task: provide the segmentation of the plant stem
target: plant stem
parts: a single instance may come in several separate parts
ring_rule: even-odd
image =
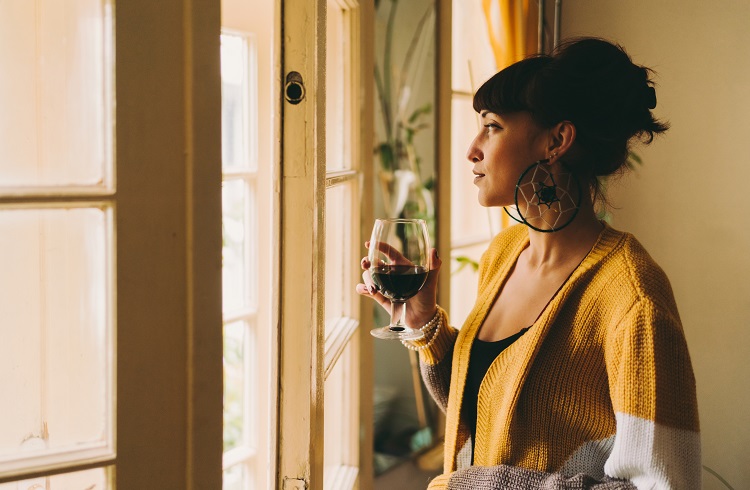
[[[397,104],[400,100],[401,94],[406,83],[406,74],[409,70],[408,69],[411,65],[411,60],[416,50],[417,45],[422,36],[422,32],[428,19],[434,11],[434,4],[431,2],[427,9],[419,21],[412,37],[405,56],[401,72],[400,80],[397,95],[398,95]]]
[[[383,74],[383,97],[387,103],[387,108],[388,120],[391,121],[391,126],[389,129],[393,130],[392,123],[392,104],[391,89],[392,75],[391,58],[392,50],[393,32],[397,7],[397,0],[391,0],[390,5],[391,5],[386,26],[386,35],[384,51]],[[387,135],[388,140],[392,141],[393,136],[390,131]]]
[[[388,101],[385,96],[383,83],[378,66],[375,63],[375,81],[377,90],[378,98],[380,102],[386,139],[392,147],[392,121]]]

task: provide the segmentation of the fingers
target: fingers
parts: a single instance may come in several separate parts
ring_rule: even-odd
[[[369,271],[365,271],[362,276],[364,283],[357,284],[355,287],[355,291],[360,295],[372,298],[385,308],[388,309],[391,302],[379,292],[377,286],[373,284]]]
[[[369,294],[373,295],[379,291],[377,287],[372,280],[371,273],[366,269],[362,274],[363,283]]]
[[[432,248],[431,251],[430,270],[433,271],[439,271],[440,268],[442,264],[442,262],[439,256],[438,252],[436,248]]]
[[[442,262],[436,249],[432,247],[431,251],[430,270],[425,286],[426,288],[430,288],[433,290],[437,290],[437,285],[439,273],[440,267],[441,269]]]
[[[442,264],[442,260],[440,259],[439,254],[436,248],[432,248],[430,251],[430,271],[439,270]],[[368,270],[372,265],[368,257],[366,256],[361,259],[360,263],[362,270]],[[365,247],[369,247],[370,241],[365,241]],[[391,248],[386,244],[380,244],[386,247],[379,247],[383,249],[387,247]],[[399,252],[398,256],[405,260]],[[382,264],[382,261],[378,263]]]
[[[397,249],[384,242],[376,242],[377,250],[381,253],[388,257],[390,261],[394,264],[400,264],[411,265],[411,262],[404,257]],[[369,250],[371,241],[365,241],[365,247]]]
[[[371,265],[369,260],[368,257],[363,257],[361,260],[360,264],[362,269],[364,270],[368,270],[370,268],[370,264]]]
[[[432,306],[430,315],[434,315],[434,308],[437,284],[438,280],[438,275],[442,262],[436,249],[432,248],[430,251],[430,270],[425,288],[415,297],[417,304],[424,303],[428,303]],[[361,267],[363,271],[362,277],[363,283],[357,284],[354,290],[359,294],[373,299],[377,302],[388,311],[390,307],[390,301],[379,292],[377,286],[373,283],[370,271],[372,265],[368,257],[363,257],[360,262]],[[386,254],[391,260],[396,261],[400,259],[402,263],[410,263],[397,251],[386,244],[378,243],[378,249]],[[366,240],[365,247],[369,248],[370,242]],[[421,295],[425,299],[420,299]],[[382,265],[382,261],[378,264]]]
[[[366,271],[370,269],[372,265],[368,257],[363,257],[360,262],[360,265],[362,269]],[[381,260],[376,264],[377,267],[381,267],[387,264]]]

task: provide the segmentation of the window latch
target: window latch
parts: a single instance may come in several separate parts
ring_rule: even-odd
[[[298,104],[305,98],[305,89],[301,73],[294,71],[287,73],[284,91],[285,98],[288,102],[294,105]]]

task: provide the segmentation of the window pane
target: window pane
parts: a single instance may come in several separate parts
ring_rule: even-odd
[[[352,265],[352,259],[350,250],[351,240],[350,219],[351,215],[350,190],[348,185],[344,184],[326,190],[326,253],[325,282],[325,298],[326,336],[328,336],[332,320],[349,314],[348,307],[348,300],[351,293],[349,289],[353,289],[349,275]]]
[[[111,418],[113,382],[113,326],[111,302],[108,292],[113,290],[111,272],[111,220],[109,211],[96,208],[66,209],[2,210],[0,214],[0,316],[0,385],[3,395],[0,424],[0,468],[24,468],[32,464],[11,461],[41,456],[54,450],[63,450],[50,461],[70,460],[65,452],[94,447],[105,454],[111,454],[113,423]]]
[[[77,185],[106,185],[112,172],[113,99],[111,89],[112,57],[110,1],[106,0],[70,0],[63,2],[52,0],[5,0],[0,3],[0,64],[3,68],[0,83],[0,179],[3,187]]]
[[[244,179],[224,180],[223,187],[223,306],[225,314],[255,305],[256,287],[251,287],[250,280],[256,276],[255,261],[256,240],[249,238],[257,236],[254,225],[255,209],[255,198],[250,186]]]
[[[452,105],[452,141],[451,190],[452,194],[451,203],[451,227],[452,241],[455,247],[457,240],[467,241],[488,240],[495,233],[499,232],[499,214],[481,206],[478,202],[478,191],[473,182],[472,165],[466,159],[465,154],[471,142],[476,135],[480,126],[475,113],[471,105],[471,99],[467,97],[454,97]]]
[[[489,242],[484,242],[479,244],[452,250],[451,271],[451,294],[450,303],[452,324],[458,326],[462,325],[475,303],[477,295],[479,275],[470,262],[478,263],[482,254],[488,248]]]
[[[353,488],[332,485],[345,475],[351,475],[351,472],[341,471],[342,467],[352,467],[357,466],[358,458],[358,438],[356,434],[358,415],[356,370],[352,371],[351,367],[356,360],[350,343],[343,352],[335,366],[325,382],[324,393],[324,402],[325,406],[324,417],[324,488]]]
[[[221,33],[221,41],[223,188],[223,310],[226,323],[224,327],[224,489],[252,489],[257,485],[264,486],[251,469],[249,464],[258,462],[257,451],[266,441],[259,434],[259,428],[268,417],[259,407],[268,396],[259,387],[259,382],[267,381],[267,353],[256,350],[257,321],[266,319],[266,310],[259,311],[259,298],[263,297],[258,289],[259,273],[258,190],[256,186],[259,178],[257,164],[259,151],[258,124],[258,64],[255,33],[234,31]],[[233,17],[238,4],[222,2],[222,6]]]
[[[105,467],[71,473],[55,475],[48,477],[42,477],[4,484],[0,484],[0,490],[109,490],[114,489],[112,467]]]
[[[249,486],[250,479],[248,476],[247,468],[245,464],[238,464],[226,469],[223,473],[223,484],[222,486],[223,490],[247,490],[252,487]]]
[[[248,379],[247,372],[248,352],[249,347],[248,326],[247,322],[234,322],[224,326],[224,452],[229,450],[247,444],[247,439],[244,432],[251,429],[247,425],[252,422],[248,417],[247,388]]]
[[[236,35],[221,34],[222,117],[222,161],[225,169],[238,169],[255,170],[257,159],[257,118],[255,64],[250,62],[251,48],[248,37]]]
[[[348,143],[350,139],[349,123],[346,116],[349,88],[348,78],[349,74],[345,60],[349,59],[348,16],[336,0],[328,0],[327,4],[326,75],[326,171],[340,170],[351,166],[348,155]]]
[[[458,91],[473,92],[486,80],[496,72],[494,58],[487,32],[482,0],[453,0],[452,19],[452,35],[451,39],[452,51],[452,89]],[[492,2],[492,9],[496,8],[499,2]]]

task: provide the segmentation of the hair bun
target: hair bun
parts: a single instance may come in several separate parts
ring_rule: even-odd
[[[644,90],[644,99],[646,106],[650,109],[654,109],[657,104],[656,93],[654,87],[646,86]]]

